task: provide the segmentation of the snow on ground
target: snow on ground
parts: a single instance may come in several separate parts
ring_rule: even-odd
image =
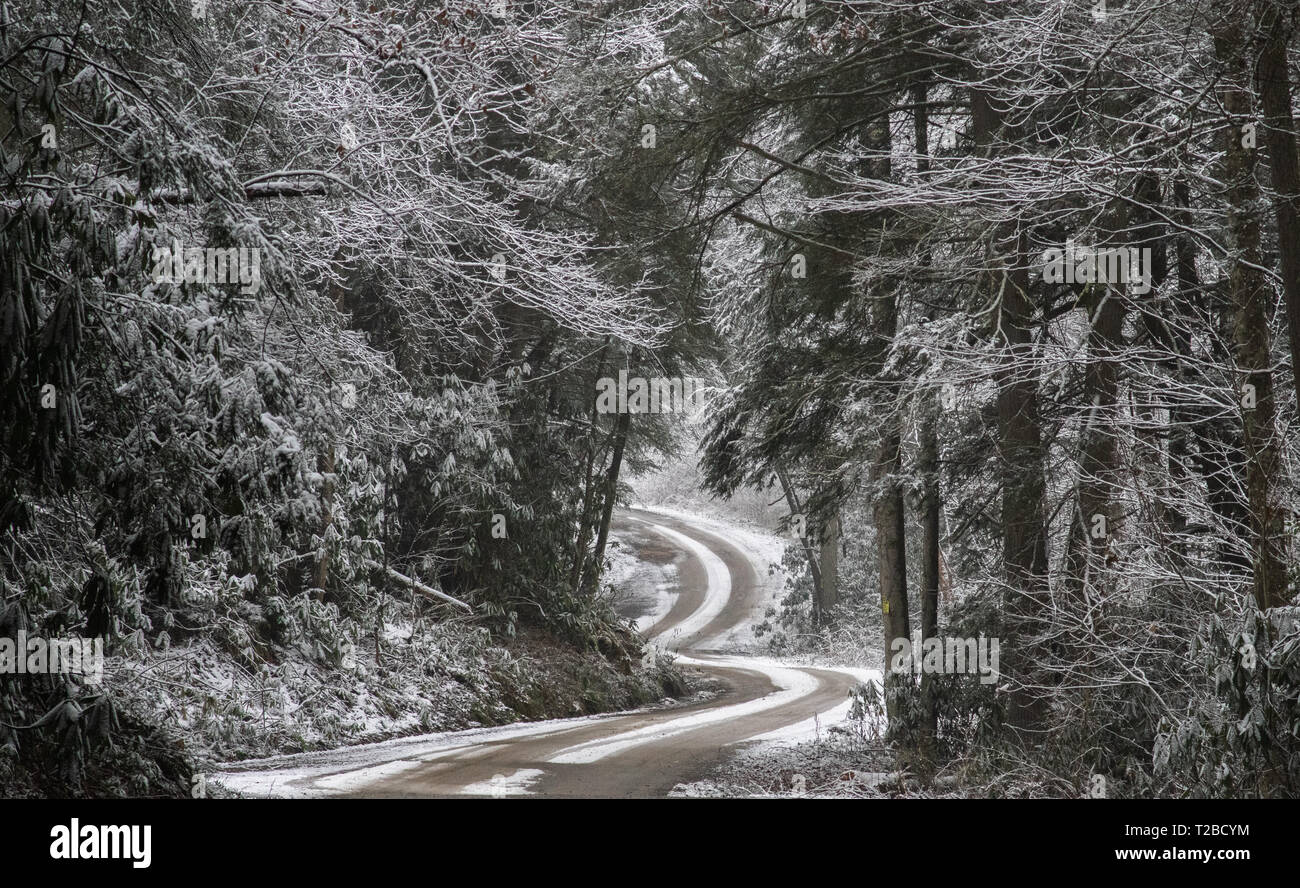
[[[508,775],[496,774],[489,780],[470,784],[461,789],[461,794],[468,795],[501,797],[532,794],[529,786],[543,776],[544,772],[538,769],[519,769]]]
[[[742,650],[757,650],[762,646],[753,636],[753,626],[762,620],[768,607],[776,605],[783,593],[784,575],[781,564],[786,542],[784,538],[760,528],[748,527],[692,511],[641,503],[637,508],[685,520],[726,539],[746,554],[763,588],[747,620],[728,633],[712,640],[712,644]],[[782,764],[818,745],[828,737],[832,728],[843,733],[853,702],[846,698],[836,709],[747,740],[736,755],[752,769]],[[829,669],[849,674],[862,683],[883,681],[882,670],[832,663],[814,656],[802,656],[779,661],[761,657],[734,657],[731,665],[755,666],[770,676],[781,690],[775,697],[803,693],[795,690],[800,678],[811,681],[808,675],[788,667],[799,665]],[[715,780],[707,779],[697,783],[680,785],[672,794],[683,796],[737,794],[735,785],[723,790]],[[567,761],[587,760],[581,756],[593,754],[579,749],[565,752],[559,760]],[[605,744],[611,751],[621,751],[623,738]],[[676,731],[672,724],[660,727],[660,736],[669,736]],[[705,550],[707,554],[696,553],[707,565],[718,558]],[[685,665],[697,665],[701,662],[683,656],[678,660]],[[710,591],[713,592],[714,578],[710,569]],[[754,703],[766,704],[768,698]]]
[[[803,671],[790,669],[775,661],[749,657],[711,657],[702,660],[679,654],[678,664],[697,666],[719,666],[762,671],[779,690],[754,700],[707,710],[623,733],[611,738],[603,738],[565,749],[550,758],[550,762],[561,764],[587,764],[638,746],[672,737],[706,725],[732,720],[766,710],[783,706],[815,691],[818,685],[816,678]]]
[[[792,744],[820,740],[829,726],[839,725],[849,718],[852,702],[847,698],[843,703],[831,711],[753,738],[749,742],[755,743]],[[861,683],[873,681],[879,684],[882,680],[882,672],[878,670],[838,666],[833,668],[837,671],[852,675]]]
[[[634,619],[634,628],[643,631],[656,623],[671,610],[677,587],[677,569],[674,563],[661,564],[639,559],[621,531],[615,530],[611,532],[611,546],[606,576],[619,593],[615,603],[618,614]]]
[[[692,644],[753,651],[759,647],[752,627],[763,618],[766,609],[780,599],[785,577],[780,565],[787,541],[772,533],[688,511],[641,503],[637,508],[690,522],[731,542],[747,556],[763,588],[748,619],[729,632],[712,639],[693,639]],[[725,665],[756,668],[768,675],[781,691],[762,700],[703,714],[701,724],[761,710],[807,693],[816,682],[806,673],[790,668],[795,663],[750,655],[725,658]],[[834,710],[750,739],[744,744],[751,756],[779,759],[799,744],[820,741],[831,727],[838,727],[848,719],[853,702],[847,698]],[[709,575],[709,596],[704,605],[681,624],[683,639],[706,624],[721,608],[730,590],[730,576],[719,558],[700,544],[666,528],[656,528],[702,560]],[[628,735],[562,752],[554,761],[569,763],[592,760],[650,740],[665,737],[696,726],[690,719],[657,727],[643,738]],[[799,657],[798,664],[830,669],[851,675],[860,682],[882,682],[881,670],[831,663],[811,657]],[[680,655],[678,662],[684,665],[702,665],[707,662]],[[720,664],[724,661],[712,658],[708,662]]]
[[[560,734],[618,714],[610,714],[493,727],[392,740],[366,747],[295,755],[242,763],[215,777],[230,789],[250,795],[307,796],[334,795],[355,791],[373,782],[454,755],[471,755],[487,741]],[[791,664],[752,654],[697,657],[678,655],[680,665],[719,665],[760,671],[769,677],[777,691],[757,700],[684,715],[608,737],[561,748],[548,761],[558,764],[590,763],[640,745],[656,742],[709,724],[734,719],[788,703],[812,692],[818,685],[816,678]],[[752,627],[781,588],[782,576],[769,574],[768,565],[779,562],[785,542],[775,535],[678,510],[650,509],[669,516],[681,518],[725,538],[747,555],[765,591],[741,630],[753,645]],[[704,603],[682,622],[680,638],[698,644],[733,646],[736,630],[714,639],[690,639],[721,611],[731,591],[731,576],[721,558],[702,545],[672,529],[634,518],[648,532],[659,534],[700,559],[709,579]],[[671,608],[674,565],[642,562],[631,556],[630,547],[618,546],[613,557],[611,579],[635,590],[634,597],[649,608],[643,619],[654,622]],[[851,703],[847,701],[820,716],[745,741],[747,755],[762,754],[815,738],[847,717]],[[523,769],[466,787],[464,793],[479,795],[525,795],[542,771]],[[879,678],[879,671],[819,664],[819,668],[837,669],[861,681]],[[395,626],[390,629],[400,635],[405,627]],[[632,712],[663,708],[657,705]]]
[[[753,626],[762,620],[768,607],[776,604],[783,593],[785,576],[781,564],[787,541],[781,536],[751,525],[747,526],[696,512],[649,503],[635,503],[636,508],[688,521],[729,541],[747,556],[763,588],[747,620],[729,632],[708,641],[714,646],[753,651],[762,648],[753,637]],[[881,670],[831,662],[812,655],[786,657],[781,663],[764,658],[748,658],[746,662],[788,666],[797,665],[831,669],[852,675],[862,682],[874,681],[879,685],[883,680]],[[715,573],[720,568],[723,576],[717,582],[729,588],[730,582],[725,568],[713,553],[691,540],[666,528],[656,528],[696,554],[709,569],[710,599],[714,593]],[[798,741],[815,738],[819,725],[816,720],[810,720],[757,739],[776,741]],[[820,718],[820,726],[837,723],[847,717],[851,703],[847,702]],[[698,638],[693,644],[698,647],[707,640]],[[686,622],[694,623],[699,611]]]
[[[396,774],[454,753],[462,752],[485,742],[560,733],[590,724],[595,721],[621,716],[629,712],[620,712],[538,722],[521,723],[396,739],[363,746],[245,761],[213,777],[229,789],[248,795],[273,795],[279,797],[312,797],[347,793],[376,780]],[[631,712],[646,712],[660,707],[645,707]]]

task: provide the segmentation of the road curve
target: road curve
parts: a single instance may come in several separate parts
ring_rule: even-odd
[[[732,540],[682,519],[640,510],[623,510],[616,518],[614,530],[637,554],[662,560],[666,550],[676,554],[678,592],[669,610],[644,632],[656,646],[674,651],[680,663],[698,668],[720,679],[729,689],[711,700],[671,708],[519,724],[403,739],[336,750],[239,763],[215,778],[229,787],[249,795],[397,797],[663,797],[677,784],[702,778],[726,755],[726,747],[768,735],[798,736],[846,711],[848,690],[868,676],[861,671],[794,666],[719,649],[717,642],[748,620],[762,592],[751,556]]]

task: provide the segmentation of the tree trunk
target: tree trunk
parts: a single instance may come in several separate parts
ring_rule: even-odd
[[[921,610],[920,625],[922,641],[938,637],[938,611],[940,582],[940,524],[941,510],[937,413],[939,405],[935,397],[931,394],[919,407],[920,415],[918,432],[919,446],[917,469],[921,479]],[[918,82],[912,88],[914,136],[919,177],[927,179],[930,168],[928,122],[929,110],[927,85]],[[924,671],[921,677],[922,747],[927,755],[934,756],[938,729],[938,713],[933,674]],[[920,258],[924,266],[931,265],[931,256],[928,250]]]
[[[1269,155],[1274,193],[1273,204],[1277,225],[1277,240],[1286,306],[1287,325],[1292,359],[1293,385],[1300,398],[1300,160],[1297,153],[1295,126],[1292,114],[1287,52],[1292,19],[1296,8],[1295,0],[1267,0],[1255,4],[1259,39],[1256,79],[1263,116],[1262,127]]]
[[[603,567],[603,559],[616,496],[618,479],[630,425],[630,413],[624,412],[619,415],[614,433],[614,442],[611,461],[606,480],[601,520],[590,575],[592,579],[591,588],[595,589]]]
[[[904,495],[897,477],[900,464],[901,436],[900,429],[901,419],[895,406],[887,405],[881,421],[884,426],[875,461],[871,468],[870,477],[876,497],[873,512],[875,526],[886,667],[884,674],[888,716],[892,722],[898,713],[888,691],[910,680],[910,674],[895,674],[890,666],[894,656],[894,642],[900,638],[911,644],[907,588]],[[891,291],[877,297],[876,333],[886,349],[896,334],[897,312],[895,294]]]
[[[1154,403],[1133,406],[1140,419],[1138,434],[1152,453],[1164,453],[1163,466],[1152,464],[1153,485],[1156,489],[1177,490],[1186,489],[1191,477],[1186,468],[1191,460],[1189,428],[1181,419],[1187,413],[1172,401],[1166,403],[1169,420],[1162,433],[1158,431],[1159,417]],[[1152,257],[1151,276],[1151,295],[1159,293],[1169,276],[1169,237],[1160,205],[1162,201],[1159,177],[1153,173],[1141,177],[1135,190],[1134,229],[1140,249],[1150,248]],[[1188,519],[1182,508],[1161,497],[1154,504],[1158,523],[1160,544],[1182,565],[1186,558],[1185,536]],[[1172,342],[1164,311],[1142,311],[1139,320],[1150,340],[1170,346]],[[1172,375],[1178,376],[1185,366],[1175,348],[1169,348],[1168,354],[1156,363],[1163,364]]]
[[[922,408],[924,412],[918,433],[920,439],[917,466],[921,478],[922,492],[920,505],[922,538],[921,545],[921,605],[920,628],[923,641],[939,636],[938,611],[940,583],[940,496],[937,425],[935,414],[936,405],[932,402]],[[937,735],[937,704],[934,698],[933,675],[924,671],[921,680],[923,747],[931,754]]]
[[[1261,216],[1255,172],[1256,152],[1242,145],[1241,126],[1250,120],[1250,98],[1246,90],[1244,16],[1249,11],[1243,0],[1224,5],[1212,27],[1216,55],[1225,72],[1218,93],[1229,123],[1225,128],[1223,178],[1227,189],[1229,234],[1234,253],[1229,287],[1235,314],[1235,355],[1243,387],[1233,395],[1238,398],[1243,418],[1243,443],[1247,461],[1247,488],[1253,556],[1253,592],[1258,607],[1265,609],[1285,602],[1286,576],[1279,543],[1283,532],[1283,513],[1277,494],[1281,481],[1274,417],[1274,403],[1269,336],[1268,302],[1271,294],[1261,269]]]
[[[1084,388],[1088,411],[1082,433],[1082,450],[1066,570],[1069,587],[1078,595],[1089,599],[1099,569],[1104,565],[1110,538],[1119,525],[1118,516],[1111,509],[1111,495],[1118,469],[1114,419],[1118,390],[1118,365],[1124,346],[1121,334],[1125,315],[1121,292],[1112,286],[1092,284],[1101,290],[1085,305],[1091,320],[1087,343],[1088,353]]]
[[[820,598],[820,611],[825,614],[838,603],[838,563],[840,544],[840,523],[838,512],[828,519],[820,530],[819,537],[820,548],[819,555],[819,563],[821,579]]]
[[[1224,530],[1220,544],[1219,560],[1244,574],[1249,570],[1249,561],[1231,541],[1245,528],[1248,508],[1243,496],[1245,470],[1240,448],[1235,446],[1235,434],[1211,406],[1192,406],[1183,404],[1171,410],[1173,419],[1188,429],[1195,448],[1193,463],[1206,487],[1208,504]],[[1209,384],[1192,356],[1189,318],[1195,318],[1194,306],[1200,301],[1203,288],[1196,265],[1197,249],[1195,240],[1185,232],[1175,238],[1177,291],[1174,295],[1174,315],[1177,319],[1174,328],[1147,312],[1149,324],[1161,342],[1178,358],[1180,379],[1189,389]],[[1184,225],[1191,224],[1190,193],[1185,179],[1176,178],[1173,188],[1179,219]]]
[[[1009,639],[1003,642],[1005,674],[1012,680],[1005,713],[1009,726],[1031,732],[1040,726],[1046,713],[1042,699],[1032,691],[1032,638],[1041,628],[1047,593],[1047,556],[1044,511],[1045,486],[1038,384],[1038,362],[1032,334],[1034,307],[1029,298],[1029,264],[1024,233],[1007,227],[1000,234],[997,245],[1003,267],[994,269],[994,285],[998,290],[997,335],[1003,353],[997,374],[998,450],[1002,488],[1001,519],[1005,583],[1004,622]],[[976,145],[991,156],[997,153],[996,141],[1001,125],[1000,115],[981,89],[971,89],[973,134]]]
[[[806,534],[800,536],[800,542],[808,562],[813,589],[811,599],[814,625],[819,625],[821,616],[822,582],[819,560],[815,556]],[[797,493],[784,470],[778,468],[775,473],[781,485],[791,515],[803,515],[802,507],[798,499]]]
[[[583,573],[586,565],[587,547],[591,537],[591,527],[590,520],[596,488],[594,469],[597,454],[600,449],[597,444],[597,400],[593,391],[591,410],[589,415],[591,431],[584,475],[584,490],[580,518],[579,536],[575,550],[570,584],[577,593],[582,587]],[[606,355],[609,343],[607,336],[601,350],[596,375],[597,382],[603,377],[606,366]]]

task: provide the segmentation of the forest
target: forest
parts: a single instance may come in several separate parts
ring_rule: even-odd
[[[853,694],[883,729],[863,747],[920,794],[959,783],[972,796],[1275,798],[1300,796],[1300,450],[1300,169],[1295,112],[1297,0],[0,0],[0,797],[194,797],[220,762],[425,734],[632,709],[698,691],[688,662],[659,657],[618,606],[619,513],[655,473],[707,503],[758,502],[785,540],[783,591],[755,632],[773,655],[867,664],[881,676]],[[102,672],[29,668],[31,639],[102,642]],[[952,654],[954,638],[979,640],[980,677],[918,667],[928,641]],[[891,668],[892,654],[914,643],[918,668]]]

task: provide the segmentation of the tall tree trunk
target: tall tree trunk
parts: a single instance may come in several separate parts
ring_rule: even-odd
[[[1232,542],[1245,527],[1248,508],[1243,496],[1245,470],[1240,448],[1235,446],[1235,432],[1211,407],[1182,404],[1176,408],[1175,421],[1187,428],[1195,445],[1193,462],[1206,488],[1208,505],[1225,531],[1220,542],[1220,561],[1244,574],[1249,570],[1249,560]],[[1178,358],[1180,380],[1188,390],[1209,384],[1193,357],[1190,330],[1195,306],[1202,300],[1203,288],[1197,268],[1197,244],[1188,233],[1180,233],[1175,239],[1176,277],[1178,286],[1174,296],[1173,327],[1147,313],[1159,341]],[[1190,190],[1185,179],[1180,177],[1174,180],[1173,191],[1178,210],[1176,216],[1185,226],[1192,223]]]
[[[1223,178],[1227,189],[1229,234],[1234,253],[1229,286],[1235,313],[1235,350],[1238,369],[1244,374],[1241,391],[1233,393],[1241,405],[1253,558],[1253,593],[1261,610],[1285,602],[1286,576],[1279,545],[1283,530],[1283,511],[1276,495],[1281,482],[1275,425],[1268,308],[1270,289],[1261,271],[1261,217],[1258,186],[1255,177],[1256,153],[1242,144],[1241,126],[1250,120],[1250,98],[1246,88],[1244,17],[1250,11],[1244,0],[1235,0],[1216,9],[1212,32],[1216,55],[1225,72],[1218,93],[1229,122],[1225,128]]]
[[[630,413],[624,412],[619,415],[616,425],[611,462],[606,479],[601,519],[593,559],[593,565],[590,575],[592,579],[591,587],[595,589],[601,572],[616,495],[618,478],[620,473],[622,460],[630,426]]]
[[[586,566],[587,548],[591,538],[592,527],[591,523],[593,503],[597,486],[594,468],[598,445],[594,437],[589,443],[589,450],[585,464],[584,489],[580,515],[580,527],[575,549],[570,584],[576,592],[580,590],[584,570]]]
[[[838,603],[838,564],[840,544],[840,520],[838,511],[827,519],[820,529],[819,536],[819,564],[821,581],[820,588],[820,611],[825,614]]]
[[[1111,508],[1111,491],[1115,487],[1118,468],[1114,417],[1118,392],[1118,365],[1124,346],[1122,332],[1125,314],[1121,292],[1113,286],[1094,284],[1095,295],[1084,304],[1091,322],[1087,339],[1088,361],[1085,371],[1086,414],[1076,498],[1066,570],[1069,587],[1078,595],[1089,598],[1099,569],[1104,563],[1110,537],[1118,527],[1118,517]]]
[[[1234,346],[1238,371],[1243,371],[1241,406],[1252,546],[1253,596],[1261,611],[1290,602],[1282,543],[1285,509],[1280,495],[1286,486],[1278,451],[1270,337],[1271,288],[1262,270],[1260,195],[1255,170],[1257,153],[1243,143],[1241,128],[1251,122],[1243,16],[1250,12],[1244,0],[1234,0],[1212,27],[1216,56],[1225,70],[1219,97],[1228,120],[1223,178],[1227,189],[1229,234],[1234,253],[1230,283],[1235,325]],[[1277,195],[1274,205],[1293,359],[1296,355],[1300,305],[1295,299],[1300,263],[1296,212],[1297,160],[1290,106],[1285,34],[1276,8],[1263,8],[1260,25],[1265,28],[1257,71]],[[1262,795],[1271,794],[1286,766],[1273,745],[1265,746],[1265,755],[1271,766],[1261,775]],[[1272,670],[1265,663],[1255,676],[1262,697],[1268,698]],[[1266,621],[1264,646],[1273,641],[1272,621]],[[1238,717],[1246,714],[1245,694],[1239,695]],[[1264,731],[1271,735],[1280,728],[1270,717]]]
[[[917,469],[921,479],[921,608],[920,625],[922,641],[938,637],[938,611],[940,583],[940,522],[941,510],[937,413],[939,405],[932,393],[919,407],[920,415],[918,432],[919,442]],[[914,137],[917,154],[917,170],[920,178],[927,179],[930,168],[928,123],[929,111],[927,85],[918,82],[912,89]],[[927,671],[921,675],[922,731],[922,746],[927,755],[933,756],[937,739],[938,708],[935,697],[934,676]],[[932,263],[928,249],[922,256],[922,264],[927,267]]]
[[[919,430],[919,449],[917,467],[921,478],[922,492],[920,504],[921,520],[921,604],[920,625],[922,641],[939,637],[938,612],[940,581],[940,488],[939,484],[937,424],[934,403],[922,407],[923,413]],[[928,672],[923,672],[921,678],[922,718],[922,745],[928,754],[933,754],[937,731],[937,702],[934,697],[934,676]]]
[[[1185,468],[1190,461],[1189,430],[1179,419],[1183,412],[1172,403],[1166,403],[1169,420],[1162,431],[1158,430],[1159,416],[1154,403],[1133,406],[1141,421],[1137,433],[1151,453],[1164,453],[1163,466],[1151,461],[1152,486],[1158,490],[1176,491],[1186,488],[1191,477]],[[1141,176],[1135,189],[1135,205],[1133,211],[1134,230],[1139,249],[1151,249],[1151,295],[1159,294],[1169,276],[1169,237],[1164,221],[1160,177],[1152,173]],[[1184,538],[1188,521],[1187,516],[1180,507],[1169,503],[1166,497],[1158,497],[1155,505],[1161,544],[1181,563],[1185,556]],[[1137,318],[1152,341],[1168,344],[1171,340],[1163,311],[1141,311]],[[1183,365],[1175,350],[1171,349],[1160,362],[1172,374],[1178,375]]]
[[[870,475],[876,499],[873,510],[876,538],[886,666],[884,673],[888,716],[892,722],[898,713],[889,693],[894,688],[911,680],[911,675],[896,675],[890,667],[896,640],[902,639],[911,645],[907,587],[904,493],[898,479],[901,445],[901,418],[895,405],[886,405],[882,421],[884,428]],[[877,297],[875,328],[885,349],[893,341],[897,326],[897,309],[895,296],[892,290]]]
[[[1293,385],[1300,398],[1300,169],[1294,120],[1292,115],[1287,50],[1297,4],[1294,0],[1266,0],[1255,4],[1259,39],[1256,75],[1258,92],[1264,115],[1262,125],[1269,155],[1274,193],[1273,203],[1277,226],[1277,240],[1286,306],[1287,325],[1292,359]]]
[[[585,466],[583,499],[581,509],[579,534],[574,554],[570,584],[576,592],[582,588],[582,578],[586,563],[587,547],[590,541],[592,528],[590,521],[596,488],[594,472],[595,461],[600,448],[597,443],[598,418],[596,394],[593,390],[591,408],[589,415],[591,432],[588,444],[588,451]],[[604,376],[609,339],[608,335],[601,349],[595,378],[597,382]]]
[[[1042,698],[1032,690],[1032,639],[1041,629],[1047,594],[1047,555],[1044,510],[1045,487],[1038,385],[1038,363],[1032,332],[1034,307],[1029,297],[1029,264],[1024,233],[1008,226],[1000,234],[996,248],[1004,258],[993,276],[998,293],[997,335],[1003,353],[997,374],[998,450],[1002,488],[1001,519],[1005,584],[1003,620],[1010,638],[1003,643],[1005,672],[1012,680],[1006,710],[1007,724],[1030,732],[1040,726],[1046,713]],[[983,90],[971,89],[972,127],[976,146],[991,156],[995,154],[1002,119]]]

